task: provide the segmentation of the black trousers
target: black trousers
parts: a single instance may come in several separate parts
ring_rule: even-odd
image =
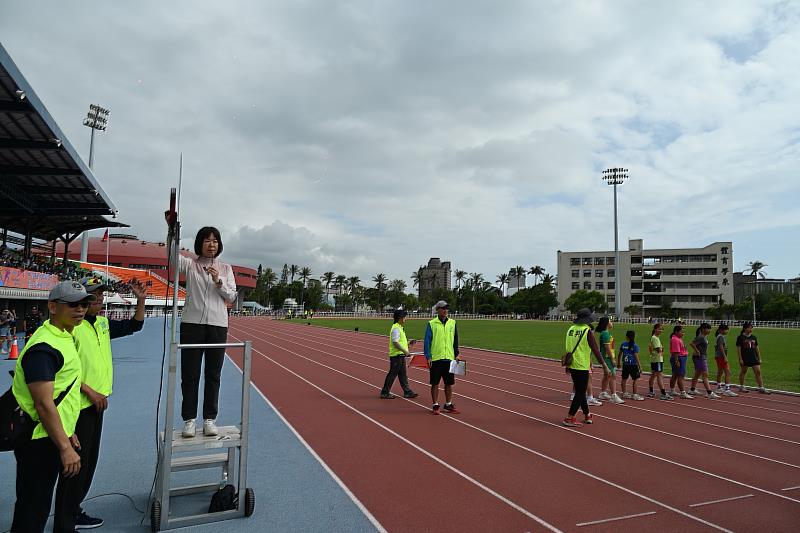
[[[412,392],[409,386],[408,381],[405,360],[406,359],[402,356],[389,357],[389,370],[384,382],[381,394],[388,394],[390,391],[395,379],[399,377],[399,381],[404,393],[408,393]]]
[[[580,370],[570,369],[570,372],[574,386],[575,391],[575,395],[572,401],[569,411],[569,416],[574,416],[580,408],[584,414],[589,414],[589,410],[586,395],[586,391],[589,379],[589,370]]]
[[[181,354],[181,373],[182,407],[181,412],[183,420],[191,420],[197,417],[198,394],[201,369],[201,363],[205,358],[204,377],[204,394],[203,419],[216,419],[218,412],[218,402],[221,370],[224,362],[225,349],[220,349],[182,349]],[[180,342],[186,344],[202,344],[223,343],[227,342],[227,328],[207,325],[187,323],[181,323],[180,330]]]
[[[75,519],[81,510],[80,505],[89,492],[98,461],[103,421],[103,412],[98,413],[93,405],[81,410],[76,426],[75,432],[81,445],[79,452],[81,460],[81,468],[78,474],[71,478],[59,478],[56,491],[57,499],[55,510],[55,531],[74,531]],[[59,500],[58,495],[62,496]]]
[[[48,436],[28,442],[14,450],[17,464],[16,479],[16,500],[11,533],[38,533],[43,532],[49,516],[54,489],[62,468],[60,455],[56,446]],[[58,530],[59,524],[54,524],[54,531],[74,531],[74,516],[70,525],[68,518],[65,522],[67,529]],[[64,493],[56,493],[56,509],[63,505]]]

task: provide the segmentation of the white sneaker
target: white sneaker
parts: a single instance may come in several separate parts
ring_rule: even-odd
[[[598,396],[599,399],[601,400],[605,400],[609,401],[611,400],[611,396],[608,392],[604,391],[602,391]]]
[[[203,432],[205,436],[218,436],[218,429],[216,425],[215,420],[211,419],[205,419],[203,425]]]
[[[631,399],[633,398],[633,394],[629,392],[625,392],[622,397],[625,399]]]
[[[623,404],[626,402],[621,398],[615,393],[616,394],[611,395],[610,397],[610,401],[615,404]]]
[[[185,438],[191,438],[196,436],[196,422],[193,418],[192,420],[188,420],[184,421],[184,427],[182,431],[182,436]]]
[[[630,397],[634,400],[637,401],[644,401],[645,399],[644,397],[638,394],[634,394]]]
[[[685,391],[683,392],[681,392],[679,396],[683,399],[693,399],[694,397]]]
[[[587,399],[587,404],[591,406],[600,406],[604,405],[598,400],[594,398],[591,398]]]
[[[716,393],[712,391],[708,396],[709,399],[718,399],[722,397]]]
[[[687,393],[693,396],[701,395],[701,392],[695,389],[692,389]]]
[[[739,395],[728,388],[721,393],[725,396],[732,397],[736,397]]]

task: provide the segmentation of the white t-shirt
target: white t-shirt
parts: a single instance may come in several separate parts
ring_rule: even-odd
[[[186,299],[182,314],[182,322],[223,327],[228,327],[228,315],[227,304],[235,301],[237,295],[234,277],[231,266],[216,259],[200,258],[196,259],[179,255],[179,270],[185,277]],[[204,270],[212,266],[219,272],[219,279],[223,282],[221,288],[215,285],[211,276]]]
[[[401,330],[398,328],[393,328],[391,331],[391,341],[399,343],[401,338]]]

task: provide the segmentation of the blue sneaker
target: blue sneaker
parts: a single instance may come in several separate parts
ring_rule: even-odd
[[[92,517],[87,514],[82,510],[81,513],[77,516],[75,524],[75,529],[78,530],[89,529],[93,529],[101,527],[104,523],[103,519]]]

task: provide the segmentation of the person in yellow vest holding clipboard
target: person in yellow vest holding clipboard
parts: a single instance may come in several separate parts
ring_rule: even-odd
[[[439,301],[435,306],[437,317],[428,322],[424,342],[424,351],[430,372],[430,379],[432,403],[432,415],[440,415],[440,407],[438,402],[439,382],[444,380],[445,396],[446,403],[443,409],[447,412],[453,414],[459,413],[452,401],[452,390],[455,383],[455,376],[450,370],[450,363],[454,360],[461,361],[458,344],[458,333],[455,320],[448,317],[448,305],[446,301]]]
[[[405,333],[404,328],[407,312],[401,309],[396,309],[393,315],[393,323],[390,331],[389,352],[390,367],[380,394],[381,399],[394,399],[395,397],[391,392],[391,388],[396,378],[399,378],[400,384],[404,392],[404,398],[414,398],[418,396],[409,386],[406,369],[405,357],[410,357],[409,345],[417,342],[413,340],[409,343]]]
[[[81,364],[73,335],[74,328],[82,321],[90,302],[96,298],[88,293],[80,283],[73,281],[63,281],[49,292],[48,303],[49,318],[30,337],[17,361],[11,390],[19,406],[32,420],[30,435],[25,435],[14,450],[17,465],[16,476],[16,499],[11,533],[43,533],[50,512],[53,492],[57,479],[74,477],[81,470],[80,443],[74,431],[80,410]],[[56,491],[54,532],[75,530],[71,514],[65,512],[65,493]]]
[[[108,397],[112,394],[113,370],[111,340],[138,332],[143,328],[146,297],[146,288],[135,280],[129,284],[130,290],[138,299],[134,316],[126,320],[110,320],[98,314],[103,310],[105,292],[111,289],[98,277],[85,277],[80,282],[89,294],[96,298],[89,306],[83,321],[73,331],[82,367],[80,413],[76,424],[75,433],[81,443],[80,454],[83,468],[76,476],[59,480],[57,494],[64,494],[64,505],[74,517],[75,530],[92,529],[103,526],[103,519],[88,515],[81,507],[81,503],[89,492],[98,460],[105,411],[108,407]]]

